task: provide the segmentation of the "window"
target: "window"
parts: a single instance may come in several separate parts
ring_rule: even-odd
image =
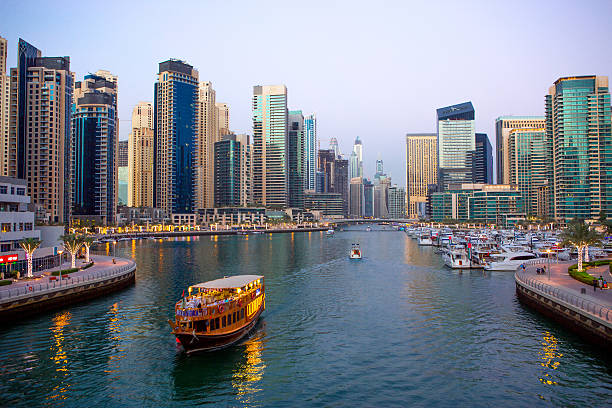
[[[223,316],[222,319],[222,326],[223,328],[226,327],[226,316]]]
[[[7,194],[7,192],[8,190],[6,185],[2,185],[1,187],[0,185],[0,194]]]
[[[237,315],[236,317],[236,312],[234,312],[233,315],[233,319],[232,323],[236,323],[237,320],[236,319]]]
[[[245,310],[243,307],[240,312],[240,319],[244,319],[245,311]]]

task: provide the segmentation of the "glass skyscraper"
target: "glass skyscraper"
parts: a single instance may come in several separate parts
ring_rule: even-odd
[[[612,212],[612,160],[611,107],[608,78],[603,76],[560,77],[553,85],[546,96],[546,134],[552,142],[554,214],[556,218],[567,221],[576,218],[597,218],[602,212],[610,216]]]
[[[473,177],[473,182],[476,183],[493,184],[493,164],[492,147],[487,134],[481,133],[475,133],[475,151],[473,157],[472,169]]]
[[[473,159],[475,148],[475,112],[471,101],[438,109],[437,110],[438,173],[438,181],[441,191],[446,190],[451,183],[471,183],[473,179]]]
[[[305,173],[305,143],[304,118],[301,111],[289,111],[288,120],[288,160],[289,164],[288,185],[288,206],[292,208],[303,208],[304,199]]]
[[[314,191],[316,187],[317,157],[318,153],[317,138],[317,122],[315,114],[310,114],[305,117],[304,121],[305,143],[304,142],[305,158],[304,170],[305,178],[305,189]]]
[[[215,207],[241,207],[241,144],[235,140],[235,135],[224,136],[224,140],[219,141],[214,144],[215,181],[214,184],[214,203]]]
[[[194,153],[196,146],[196,117],[198,94],[198,71],[188,64],[182,61],[172,59],[159,63],[158,79],[154,87],[155,170],[154,175],[155,197],[154,206],[170,213],[192,213],[194,209],[195,182]]]

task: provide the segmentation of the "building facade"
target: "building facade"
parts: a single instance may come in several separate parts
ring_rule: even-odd
[[[8,176],[27,180],[32,203],[36,206],[37,219],[42,222],[69,223],[71,202],[70,138],[71,130],[71,107],[73,96],[74,79],[70,69],[70,57],[42,57],[41,51],[20,38],[18,45],[18,67],[11,69],[11,84],[8,155]]]
[[[437,134],[433,133],[414,133],[406,135],[406,200],[407,214],[408,218],[415,219],[425,217],[426,213],[425,209],[428,195],[428,186],[437,183]]]
[[[304,145],[305,157],[305,164],[304,168],[305,176],[305,190],[309,190],[313,191],[316,190],[316,175],[318,167],[317,161],[318,155],[317,123],[317,122],[315,113],[305,116],[304,123],[305,141]]]
[[[388,199],[388,213],[389,218],[397,219],[401,219],[406,217],[405,203],[405,190],[402,188],[395,185],[390,187],[388,191],[389,198]]]
[[[374,185],[371,181],[367,179],[363,179],[364,199],[364,217],[373,217],[374,213]]]
[[[157,81],[154,90],[155,167],[154,176],[154,207],[159,208],[171,214],[176,213],[193,213],[195,200],[195,185],[196,181],[195,160],[197,148],[197,132],[198,72],[190,65],[182,61],[171,59],[160,63]]]
[[[28,211],[28,205],[30,202],[30,198],[27,193],[27,184],[26,180],[12,178],[4,176],[0,176],[0,250],[0,254],[18,249],[20,241],[25,238],[31,238],[40,239],[40,232],[34,229],[35,221],[35,217],[33,212]]]
[[[364,185],[362,177],[357,177],[350,180],[349,191],[349,216],[352,217],[359,218],[364,216],[365,201],[364,192]]]
[[[502,116],[497,118],[495,122],[496,136],[496,176],[497,184],[510,184],[510,162],[509,141],[510,133],[514,130],[543,129],[545,126],[545,117],[541,116]]]
[[[607,77],[603,76],[560,77],[550,88],[546,98],[546,130],[548,137],[552,142],[553,176],[553,201],[555,218],[566,221],[576,218],[587,219],[597,218],[602,213],[612,215],[612,147],[611,103]]]
[[[524,129],[513,129],[509,132],[506,150],[509,156],[507,173],[510,184],[517,185],[521,192],[526,215],[544,218],[552,217],[552,182],[552,155],[551,142],[546,133],[545,129],[526,128]]]
[[[109,81],[101,76],[91,74],[85,76],[83,81],[76,82],[75,86],[72,119],[72,163],[71,167],[72,193],[72,219],[93,222],[97,225],[107,225],[114,224],[117,207],[118,185],[118,170],[117,95],[116,81]]]
[[[253,93],[253,193],[255,204],[266,207],[283,208],[287,207],[288,179],[287,134],[288,113],[287,106],[287,88],[283,85],[274,85],[270,86],[254,86]]]
[[[8,44],[7,40],[0,36],[0,176],[8,176],[9,172],[9,128],[10,106],[10,77],[7,73],[7,67],[6,63],[7,59],[7,50]]]
[[[240,202],[242,207],[247,207],[253,203],[253,193],[252,186],[253,188],[252,175],[252,145],[250,142],[250,138],[248,134],[240,134],[235,136],[236,137],[236,141],[240,143],[240,152],[241,162],[240,166],[241,170],[240,181],[240,195],[241,197]]]
[[[154,112],[153,105],[148,102],[139,102],[133,109],[131,122],[132,130],[129,136],[128,155],[128,200],[127,205],[130,207],[153,207],[154,197],[154,186],[153,182],[154,176],[155,151],[154,128]]]
[[[319,193],[308,191],[304,195],[304,208],[309,211],[319,211],[323,216],[337,218],[341,218],[345,216],[343,196],[338,193],[331,193],[329,192]]]
[[[288,158],[288,207],[293,208],[303,208],[304,202],[304,191],[306,182],[305,163],[306,160],[305,143],[304,117],[301,111],[297,110],[288,112],[288,141],[287,139],[288,150],[287,154]]]
[[[215,103],[216,109],[217,124],[217,128],[219,133],[219,137],[226,135],[231,133],[230,128],[229,105],[226,103],[220,103]]]
[[[359,136],[357,136],[354,143],[352,152],[349,159],[349,177],[352,178],[359,177],[363,177],[363,146]]]
[[[473,183],[493,184],[493,162],[492,147],[487,134],[481,133],[475,133],[475,149],[472,166]]]
[[[195,162],[196,185],[195,190],[195,208],[211,208],[214,204],[215,180],[216,180],[214,172],[215,168],[214,157],[215,143],[220,140],[218,126],[219,122],[217,114],[221,111],[216,103],[216,93],[212,87],[211,82],[200,82],[198,91],[197,114],[197,122]]]
[[[438,152],[437,156],[438,164],[438,180],[441,190],[447,189],[450,183],[470,183],[473,179],[473,157],[475,149],[475,112],[471,101],[459,104],[437,109],[437,140]]]
[[[237,207],[241,206],[241,153],[241,145],[233,135],[227,135],[220,141],[216,142],[214,146],[215,180],[214,203],[215,207]]]

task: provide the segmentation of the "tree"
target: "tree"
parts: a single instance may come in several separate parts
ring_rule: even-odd
[[[85,257],[85,262],[88,263],[90,262],[90,248],[94,242],[94,238],[91,236],[82,236],[81,238],[83,246],[84,246],[86,250]]]
[[[588,225],[582,220],[573,220],[562,233],[562,242],[564,246],[570,245],[576,247],[578,254],[578,271],[582,271],[582,250],[589,245],[598,242],[600,239],[599,234],[595,231],[590,229]],[[587,263],[588,261],[588,252],[587,254]]]
[[[74,234],[62,235],[61,238],[63,240],[65,249],[71,254],[71,268],[76,268],[76,255],[80,249],[83,244],[82,238]]]
[[[41,245],[41,241],[37,239],[33,238],[26,238],[19,242],[19,244],[26,253],[27,255],[27,277],[32,277],[33,275],[32,257],[35,250]]]

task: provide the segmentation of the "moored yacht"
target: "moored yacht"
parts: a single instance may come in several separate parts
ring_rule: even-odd
[[[175,306],[175,321],[168,320],[174,334],[187,353],[199,351],[209,351],[223,348],[235,343],[248,334],[255,325],[265,308],[265,294],[264,277],[257,275],[239,275],[219,279],[190,286],[188,290],[188,295],[177,302]]]
[[[491,262],[486,265],[485,268],[486,270],[497,271],[510,271],[514,272],[521,265],[527,261],[539,258],[535,254],[528,252],[504,252],[506,253],[494,254],[491,255]]]

